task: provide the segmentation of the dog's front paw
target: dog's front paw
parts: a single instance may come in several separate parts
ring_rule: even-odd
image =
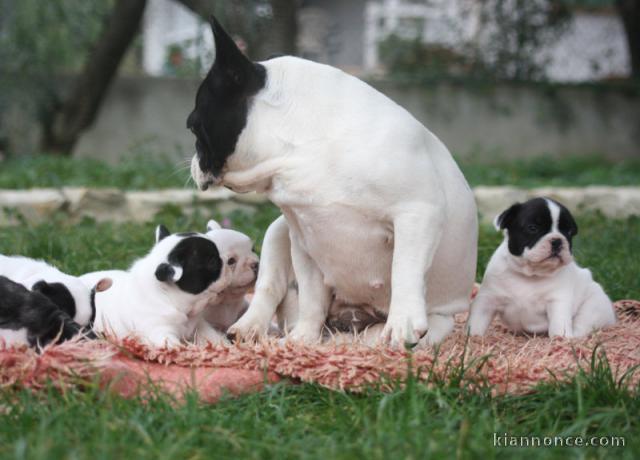
[[[142,340],[150,347],[157,348],[174,349],[180,347],[182,344],[181,340],[176,336],[172,334],[168,334],[156,333],[157,334],[152,334]]]
[[[384,328],[381,334],[381,339],[383,343],[389,344],[395,347],[406,346],[412,347],[416,345],[423,336],[427,333],[428,327],[428,322],[425,313],[424,317],[419,316],[399,315],[389,315]]]
[[[318,326],[314,324],[303,323],[299,322],[296,325],[286,337],[289,340],[297,341],[309,344],[313,343],[317,343],[321,338],[321,332],[322,324]]]
[[[248,314],[244,314],[238,321],[228,328],[226,335],[228,339],[235,342],[242,341],[248,341],[255,340],[267,334],[269,327],[269,321],[264,321],[260,318],[256,318]]]

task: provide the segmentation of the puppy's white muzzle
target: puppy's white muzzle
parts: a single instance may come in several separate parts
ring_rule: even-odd
[[[523,255],[526,260],[531,264],[535,265],[544,266],[550,269],[568,264],[573,260],[568,240],[560,233],[554,232],[547,235],[543,238],[531,249],[526,249]]]

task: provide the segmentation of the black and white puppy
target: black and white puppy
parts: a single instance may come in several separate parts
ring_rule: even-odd
[[[93,331],[109,334],[121,339],[133,335],[154,346],[176,346],[183,340],[191,340],[195,337],[202,341],[219,340],[222,335],[202,319],[204,309],[229,285],[229,271],[221,258],[216,244],[203,233],[184,233],[172,234],[162,225],[156,229],[156,243],[148,254],[134,263],[128,271],[114,270],[90,273],[82,276],[81,280],[88,286],[107,276],[113,280],[113,286],[108,291],[96,294],[96,317]]]
[[[58,343],[69,339],[82,332],[83,328],[61,309],[48,297],[36,290],[30,291],[21,284],[15,282],[4,276],[0,276],[0,338],[6,346],[19,345],[27,345],[33,347],[46,345],[55,340]],[[90,334],[88,330],[83,332]]]
[[[590,271],[577,265],[572,257],[572,239],[578,232],[577,224],[568,209],[561,204],[548,198],[535,198],[521,204],[517,203],[495,218],[495,227],[504,232],[505,238],[493,255],[487,267],[481,287],[472,305],[468,323],[469,330],[472,335],[483,335],[496,313],[511,330],[532,333],[547,333],[551,336],[574,337],[584,336],[597,329],[614,324],[616,319],[612,303],[600,285],[594,281]]]
[[[99,278],[90,286],[86,286],[79,278],[65,273],[41,260],[36,260],[20,256],[6,256],[0,255],[0,276],[4,276],[13,281],[23,285],[26,289],[38,292],[48,298],[73,320],[82,326],[89,326],[95,316],[95,308],[94,301],[95,290],[106,290],[110,284],[108,279]]]
[[[215,44],[215,61],[198,90],[194,109],[187,119],[187,126],[196,136],[196,153],[192,162],[192,176],[201,189],[220,184],[239,192],[262,191],[284,214],[270,226],[279,243],[273,250],[263,244],[263,253],[286,248],[290,251],[284,264],[263,264],[256,286],[256,294],[244,316],[229,329],[229,333],[239,338],[267,333],[276,309],[284,302],[292,279],[298,284],[297,301],[288,303],[295,319],[289,338],[311,342],[319,340],[333,299],[338,299],[341,305],[362,305],[380,312],[387,318],[380,339],[394,343],[439,342],[454,328],[453,314],[467,310],[475,276],[477,248],[477,212],[473,193],[445,145],[407,111],[364,82],[333,67],[290,56],[280,57],[257,63],[249,61],[214,18],[212,25]]]

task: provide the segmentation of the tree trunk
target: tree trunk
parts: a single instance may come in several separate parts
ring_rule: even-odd
[[[616,5],[620,16],[624,25],[630,55],[631,67],[631,77],[635,79],[640,79],[640,0],[616,0]]]
[[[50,153],[66,155],[70,155],[82,132],[92,124],[110,85],[116,75],[120,63],[140,27],[147,0],[117,0],[101,34],[89,56],[81,73],[73,83],[71,90],[60,106],[53,114],[45,129],[43,144],[43,150]]]

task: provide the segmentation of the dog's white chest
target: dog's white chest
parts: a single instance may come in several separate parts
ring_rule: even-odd
[[[518,276],[510,277],[509,282],[501,286],[502,295],[498,296],[499,302],[502,308],[499,309],[503,321],[512,331],[525,331],[531,333],[545,333],[549,328],[548,308],[553,299],[553,290],[548,284],[547,280],[524,279]]]
[[[292,235],[313,260],[323,274],[325,284],[333,288],[336,298],[351,304],[367,304],[384,311],[389,307],[391,266],[393,251],[393,234],[391,224],[387,224],[379,219],[342,205],[330,206],[300,206],[283,208],[283,212],[290,226]]]

